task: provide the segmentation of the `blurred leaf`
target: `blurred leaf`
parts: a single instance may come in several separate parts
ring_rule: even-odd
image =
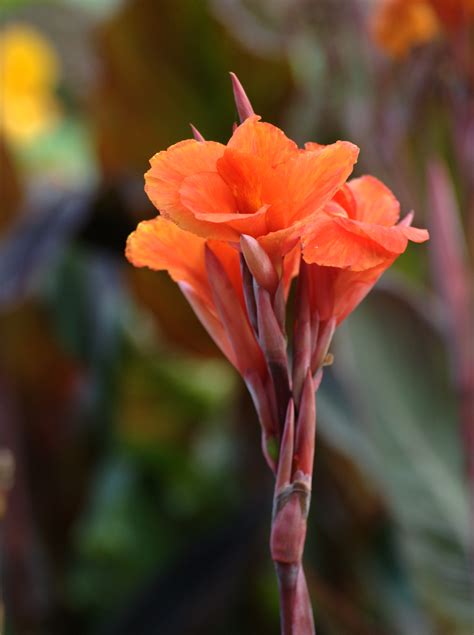
[[[91,187],[96,180],[97,168],[92,146],[86,127],[80,120],[65,116],[54,129],[39,136],[33,141],[17,149],[18,159],[24,172],[32,179],[41,183],[49,185],[53,182],[58,190],[76,189],[84,186]]]
[[[89,212],[90,197],[86,195],[67,197],[56,194],[37,193],[37,207],[34,215],[23,216],[0,241],[0,307],[7,307],[20,301],[25,295],[33,290],[46,272],[59,257],[72,236]]]
[[[93,99],[92,114],[97,132],[99,155],[104,173],[118,175],[131,171],[142,173],[146,170],[148,160],[155,152],[191,135],[188,122],[193,121],[205,137],[220,140],[229,138],[236,115],[228,72],[232,70],[239,74],[252,98],[256,111],[261,112],[270,120],[282,102],[289,83],[287,64],[281,60],[260,58],[244,49],[210,14],[206,3],[162,0],[158,12],[154,0],[127,1],[121,10],[103,25],[97,35],[98,43],[104,62],[99,85]]]
[[[328,440],[352,457],[380,490],[399,529],[398,537],[406,568],[411,570],[421,606],[451,633],[463,633],[474,624],[469,558],[469,504],[463,475],[455,400],[449,380],[446,358],[439,338],[425,321],[398,298],[385,293],[376,293],[341,327],[334,371],[340,374],[339,387],[328,385],[320,392],[320,429]]]
[[[2,175],[0,179],[0,199],[2,203],[0,210],[0,233],[3,234],[5,230],[11,223],[17,215],[22,201],[22,194],[20,180],[10,152],[8,147],[5,143],[3,138],[0,134],[0,166],[2,171]]]
[[[165,563],[178,546],[177,540],[172,540],[172,527],[157,514],[151,498],[139,486],[139,476],[133,466],[118,458],[109,460],[97,474],[93,497],[77,533],[76,540],[81,560],[74,569],[70,580],[72,597],[76,610],[84,606],[103,613],[127,593],[131,591],[147,572],[151,571],[158,559]]]

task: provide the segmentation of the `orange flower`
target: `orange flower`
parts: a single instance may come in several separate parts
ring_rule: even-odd
[[[454,30],[473,21],[474,17],[474,0],[385,0],[377,7],[372,20],[372,31],[375,41],[394,58],[402,58],[413,48],[431,41],[443,30]]]
[[[440,31],[440,25],[436,14],[429,0],[384,0],[376,9],[372,21],[372,32],[375,42],[394,58],[404,58],[413,47],[422,45],[434,39]]]
[[[183,229],[205,238],[237,242],[243,233],[257,238],[272,258],[281,256],[291,248],[302,233],[302,225],[328,202],[349,176],[357,159],[358,148],[349,142],[340,141],[327,146],[312,146],[302,150],[279,129],[271,124],[261,122],[258,116],[253,115],[244,121],[235,131],[227,145],[208,141],[185,140],[155,155],[151,160],[151,168],[145,175],[147,195],[163,215]]]
[[[429,238],[427,230],[410,227],[412,213],[399,222],[400,210],[399,203],[390,190],[374,177],[365,176],[352,180],[339,190],[323,212],[307,227],[303,240],[303,259],[311,265],[311,307],[317,308],[322,322],[334,317],[339,324],[360,302],[367,294],[380,276],[406,248],[409,240],[422,243]]]

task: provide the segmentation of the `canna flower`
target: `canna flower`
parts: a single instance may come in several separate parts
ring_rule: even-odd
[[[145,176],[147,194],[162,215],[183,229],[204,238],[238,243],[242,234],[255,237],[275,261],[291,249],[301,233],[301,227],[330,200],[351,173],[358,156],[358,147],[342,140],[324,147],[301,149],[278,128],[251,114],[234,132],[227,145],[209,141],[185,140],[155,155],[151,160],[151,167]]]
[[[382,0],[377,7],[372,18],[371,28],[373,37],[378,45],[394,58],[403,58],[415,47],[420,46],[432,41],[444,31],[456,30],[474,20],[474,0]]]
[[[400,205],[391,191],[377,179],[371,176],[364,176],[350,181],[340,189],[318,217],[308,225],[302,240],[304,261],[309,264],[311,307],[317,311],[322,322],[334,318],[337,325],[349,315],[367,294],[382,274],[406,248],[409,240],[420,243],[428,240],[428,231],[410,226],[414,214],[408,215],[400,222]]]
[[[237,109],[243,123],[237,127],[227,145],[207,141],[193,128],[194,139],[183,141],[154,156],[145,178],[147,194],[162,214],[155,219],[141,222],[127,240],[126,256],[134,265],[167,271],[179,286],[208,332],[245,380],[254,402],[262,429],[262,450],[275,478],[275,485],[270,548],[279,583],[282,635],[314,635],[314,623],[302,562],[311,494],[316,422],[316,395],[328,357],[328,351],[336,326],[355,308],[383,272],[406,248],[409,240],[421,243],[429,237],[425,230],[410,227],[411,215],[399,222],[400,206],[392,192],[376,179],[367,176],[345,183],[358,156],[358,147],[342,141],[326,146],[308,142],[301,150],[281,130],[257,118],[238,80],[233,77]],[[285,321],[290,283],[297,276],[290,357]]]

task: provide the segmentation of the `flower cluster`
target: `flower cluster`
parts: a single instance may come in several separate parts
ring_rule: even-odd
[[[252,327],[253,312],[246,302],[245,291],[246,281],[241,269],[241,253],[250,270],[269,294],[287,297],[291,281],[298,273],[301,262],[307,263],[310,309],[324,323],[334,318],[338,324],[356,307],[381,275],[406,248],[408,241],[422,242],[428,239],[427,231],[410,227],[412,214],[399,221],[400,206],[393,194],[377,178],[366,176],[348,181],[360,150],[350,142],[340,141],[326,146],[308,142],[302,150],[278,128],[251,114],[236,128],[227,145],[201,139],[184,140],[155,155],[145,176],[147,194],[161,214],[154,219],[141,222],[128,239],[126,254],[132,264],[167,271],[179,285],[201,321],[226,356],[242,375],[259,370],[263,365],[262,355]],[[216,292],[217,280],[222,280],[220,287]]]
[[[347,182],[358,156],[358,147],[343,140],[326,146],[308,142],[302,150],[279,129],[256,116],[238,80],[233,76],[235,101],[242,121],[226,145],[206,140],[194,129],[195,138],[183,141],[154,156],[146,176],[146,192],[161,214],[154,219],[141,222],[128,239],[126,255],[134,265],[169,271],[213,339],[243,377],[252,396],[261,423],[263,452],[276,480],[271,538],[271,550],[280,583],[283,632],[301,635],[315,632],[301,561],[305,539],[313,466],[316,410],[315,393],[322,377],[323,367],[331,360],[328,351],[335,328],[360,302],[381,275],[407,247],[408,241],[422,242],[428,239],[427,231],[411,227],[412,214],[399,221],[400,206],[393,194],[376,178],[367,175]],[[296,277],[293,333],[290,338],[285,324],[290,285]]]

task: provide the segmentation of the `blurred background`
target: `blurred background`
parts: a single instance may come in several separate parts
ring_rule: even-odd
[[[415,225],[430,227],[431,242],[410,247],[336,336],[334,364],[325,375],[318,402],[318,435],[314,489],[305,558],[318,635],[473,635],[474,629],[471,504],[474,490],[474,406],[472,297],[474,237],[474,3],[470,0],[61,0],[51,1],[3,0],[0,27],[0,525],[2,601],[6,635],[262,635],[278,633],[278,594],[267,547],[273,482],[261,456],[258,423],[241,381],[214,346],[167,275],[133,268],[124,259],[124,242],[139,220],[156,215],[143,192],[143,174],[153,153],[189,136],[191,120],[207,138],[227,142],[236,115],[227,71],[237,72],[258,113],[301,142],[349,139],[362,147],[355,175],[370,172],[385,181],[401,200],[403,213],[415,209]]]

